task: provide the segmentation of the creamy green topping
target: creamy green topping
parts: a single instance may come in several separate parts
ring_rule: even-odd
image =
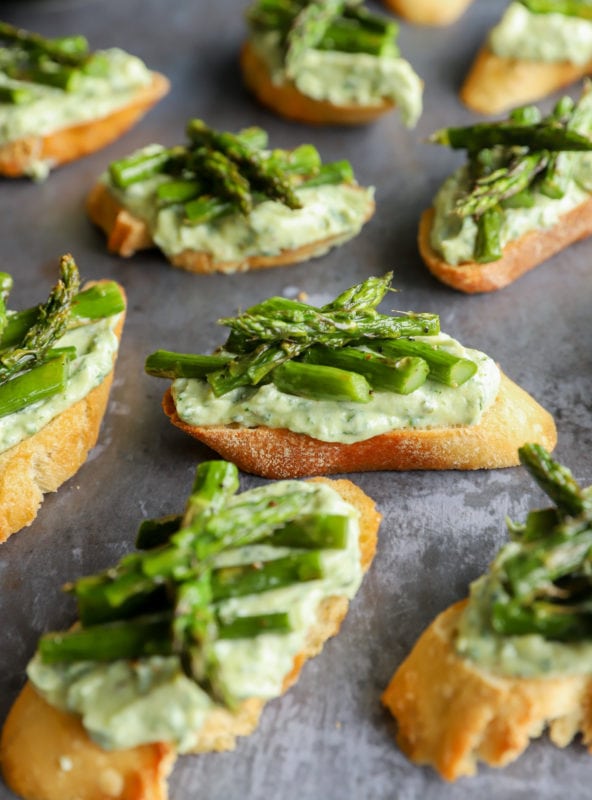
[[[592,163],[589,154],[560,154],[566,164],[569,158],[575,168],[565,194],[562,199],[552,199],[537,191],[532,191],[536,201],[531,208],[504,208],[500,232],[500,243],[503,248],[512,241],[533,230],[548,229],[557,224],[562,215],[568,212],[589,198],[589,190],[583,186],[592,188],[590,181]],[[457,265],[473,261],[477,234],[477,225],[473,217],[462,218],[454,212],[456,201],[466,194],[469,186],[467,167],[462,167],[446,180],[433,201],[435,214],[430,235],[430,242],[433,248],[448,264]]]
[[[55,347],[76,347],[77,357],[68,363],[68,377],[65,391],[27,407],[18,412],[0,418],[0,452],[3,452],[36,433],[55,417],[82,399],[94,388],[99,385],[112,370],[114,358],[118,348],[118,339],[114,332],[119,315],[81,326],[69,331],[55,343]]]
[[[378,56],[361,53],[308,49],[302,56],[293,82],[300,92],[316,100],[327,101],[337,106],[357,105],[366,106],[379,105],[384,99],[394,101],[400,109],[406,126],[413,127],[421,115],[423,83],[407,61],[397,56],[386,55]],[[273,82],[280,85],[288,80],[284,69],[279,32],[252,33],[250,41],[254,49],[267,66]]]
[[[499,386],[499,371],[492,359],[478,351],[467,349],[446,334],[414,338],[418,341],[424,341],[456,355],[473,360],[479,366],[475,375],[459,387],[452,388],[429,379],[411,394],[405,395],[375,390],[369,403],[339,402],[309,399],[280,392],[273,383],[258,387],[242,387],[216,398],[206,381],[178,379],[171,386],[178,416],[192,426],[237,424],[246,427],[286,428],[325,441],[352,444],[395,429],[435,428],[478,424],[483,414],[495,400]]]
[[[29,136],[46,135],[65,127],[103,117],[128,104],[137,91],[151,82],[151,73],[141,60],[119,49],[114,48],[96,53],[107,60],[109,68],[105,75],[97,76],[81,74],[78,89],[70,92],[48,86],[11,79],[0,71],[0,86],[15,87],[25,87],[34,97],[34,101],[21,104],[0,103],[0,145]],[[0,48],[0,69],[2,52]]]
[[[27,674],[37,689],[52,705],[80,715],[92,739],[106,749],[124,748],[151,741],[174,741],[181,751],[192,749],[206,713],[215,705],[208,695],[184,675],[177,657],[153,657],[132,662],[122,661],[106,664],[84,662],[72,665],[45,665],[36,656],[29,665]],[[303,649],[307,633],[315,619],[319,605],[324,598],[337,595],[352,598],[363,579],[360,561],[358,512],[328,485],[283,481],[255,489],[247,494],[256,497],[279,496],[295,487],[306,492],[302,507],[302,514],[324,513],[346,515],[349,521],[347,548],[323,552],[324,578],[237,599],[226,600],[219,604],[220,616],[229,620],[237,616],[288,610],[293,630],[287,634],[263,634],[251,639],[219,640],[214,643],[214,654],[218,661],[220,680],[235,702],[251,696],[268,699],[281,694],[284,677],[292,668],[294,656]],[[298,550],[257,545],[223,553],[216,560],[216,566],[226,566],[279,557]]]
[[[334,245],[348,240],[359,232],[368,215],[374,190],[348,184],[329,185],[295,189],[303,208],[291,209],[279,202],[268,200],[258,203],[248,216],[238,213],[226,215],[208,223],[193,225],[186,223],[182,205],[159,207],[155,194],[158,185],[167,180],[167,176],[158,176],[133,184],[124,190],[114,187],[106,175],[102,178],[109,186],[109,190],[131,213],[145,221],[156,245],[169,257],[187,250],[209,253],[217,263],[237,262],[238,266],[224,271],[240,270],[246,259],[253,256],[276,256],[283,252],[316,243],[326,239],[334,239],[323,249],[315,249],[315,255],[321,255]],[[142,152],[156,152],[164,148],[154,145]]]
[[[496,585],[484,576],[471,585],[471,600],[464,611],[460,620],[456,642],[456,650],[462,656],[477,663],[483,668],[497,674],[528,678],[555,675],[585,674],[592,672],[592,641],[583,641],[566,643],[547,639],[539,634],[504,636],[497,634],[491,627],[487,614],[495,601]]]
[[[491,32],[489,42],[492,51],[499,57],[548,62],[567,61],[577,65],[584,65],[592,59],[592,21],[559,13],[533,13],[520,3],[514,1],[507,9],[498,25]]]

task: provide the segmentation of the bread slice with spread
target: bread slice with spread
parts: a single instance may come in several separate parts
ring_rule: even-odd
[[[592,696],[589,555],[592,532],[592,493],[578,486],[570,472],[552,460],[544,449],[529,444],[520,451],[523,462],[556,505],[552,508],[530,512],[524,524],[509,523],[511,542],[501,549],[487,573],[472,584],[469,600],[457,603],[438,616],[422,635],[408,657],[398,669],[381,698],[398,722],[397,741],[407,756],[417,764],[430,765],[447,781],[476,773],[479,761],[498,768],[513,761],[548,727],[552,742],[563,748],[580,732],[586,745],[592,747],[592,719],[590,701]]]
[[[234,749],[236,737],[253,732],[266,701],[285,692],[297,678],[304,662],[319,652],[327,638],[335,634],[374,554],[380,517],[371,499],[348,480],[285,481],[235,495],[239,476],[235,466],[218,461],[201,464],[184,516],[144,522],[137,537],[140,551],[107,572],[79,580],[71,588],[78,601],[80,624],[69,632],[44,636],[28,671],[30,679],[11,710],[0,738],[0,765],[8,786],[25,800],[63,800],[64,796],[90,800],[111,796],[123,799],[165,800],[166,778],[178,753]]]
[[[486,114],[496,114],[522,104],[540,99],[592,73],[592,15],[589,3],[585,0],[564,3],[547,0],[512,0],[500,21],[491,31],[485,43],[477,55],[460,91],[461,100],[472,110]]]
[[[445,25],[450,24],[457,20],[471,4],[472,0],[447,0],[443,2],[439,0],[383,0],[388,8],[411,22],[424,25]]]
[[[125,297],[119,284],[109,281],[91,283],[78,292],[78,273],[71,255],[61,259],[61,278],[45,304],[19,312],[6,311],[5,303],[12,282],[8,275],[0,274],[0,425],[0,542],[35,520],[45,493],[54,491],[80,468],[97,439],[101,422],[106,408],[125,314]]]
[[[197,273],[228,273],[295,263],[321,255],[356,235],[374,212],[373,190],[358,186],[349,162],[341,161],[323,164],[317,150],[311,145],[303,145],[291,151],[267,148],[267,135],[261,128],[250,128],[235,134],[215,131],[196,118],[187,125],[188,145],[169,148],[152,145],[122,160],[113,163],[89,195],[87,205],[90,218],[108,235],[108,249],[125,257],[145,248],[159,247],[173,265]]]
[[[396,41],[398,30],[396,22],[372,13],[360,2],[319,2],[315,0],[291,0],[287,3],[256,0],[247,11],[249,35],[241,53],[241,68],[245,84],[262,104],[284,117],[306,123],[354,125],[371,122],[397,106],[401,111],[406,125],[414,126],[421,114],[423,84],[408,62],[400,57]]]
[[[592,92],[587,88],[577,104],[567,96],[558,102],[550,114],[544,118],[534,106],[518,109],[505,121],[439,130],[430,138],[433,142],[468,151],[467,163],[458,169],[442,186],[429,209],[422,216],[419,229],[419,250],[426,266],[442,282],[467,293],[492,291],[504,287],[571,244],[591,234],[592,184],[589,177],[592,160]]]
[[[467,348],[440,331],[438,315],[409,313],[395,317],[378,313],[375,309],[389,289],[391,274],[356,285],[322,308],[283,298],[269,298],[237,316],[219,321],[231,329],[227,342],[212,355],[194,355],[159,350],[147,358],[146,369],[150,374],[174,380],[162,403],[166,414],[177,426],[251,473],[275,478],[367,470],[468,469],[510,466],[517,463],[516,449],[529,438],[553,447],[557,438],[551,416],[525,392],[504,376],[489,356]]]
[[[91,52],[84,36],[74,36],[48,39],[0,21],[0,175],[11,177],[29,176],[40,179],[56,166],[75,160],[108,145],[131,127],[168,91],[169,83],[163,75],[149,70],[141,60],[117,48]]]

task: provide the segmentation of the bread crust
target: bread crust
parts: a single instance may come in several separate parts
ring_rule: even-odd
[[[0,740],[0,765],[7,785],[17,794],[26,800],[136,800],[167,800],[166,778],[176,759],[175,749],[168,743],[158,743],[140,746],[126,750],[105,752],[93,743],[76,717],[53,708],[27,683],[16,700],[6,720]],[[230,750],[234,748],[237,736],[249,735],[257,725],[264,702],[256,697],[244,701],[235,712],[220,709],[212,713],[202,729],[194,752]],[[292,669],[284,678],[283,691],[287,690],[296,680],[305,661],[318,653],[327,639],[336,634],[349,605],[346,597],[327,597],[321,604],[316,622],[309,630],[303,650],[295,656]],[[367,570],[374,556],[381,517],[372,500],[358,487],[347,480],[331,480],[321,478],[315,479],[327,483],[360,512],[360,558],[363,570]],[[64,770],[63,756],[69,759]]]
[[[352,125],[366,124],[374,121],[394,108],[395,104],[392,100],[385,98],[378,104],[367,106],[353,104],[345,105],[336,105],[324,100],[317,100],[301,93],[292,82],[288,81],[281,84],[274,84],[265,63],[247,40],[241,51],[240,64],[245,84],[261,104],[271,109],[284,118],[310,124],[329,124]]]
[[[503,288],[516,280],[524,274],[579,240],[586,238],[592,234],[592,197],[563,215],[553,227],[529,231],[506,245],[501,259],[488,263],[467,262],[455,266],[445,262],[433,248],[430,241],[432,227],[435,213],[433,208],[426,210],[421,216],[418,234],[418,244],[421,257],[432,274],[445,284],[465,293],[479,293],[493,291]]]
[[[487,44],[480,49],[460,91],[460,97],[463,103],[472,110],[484,114],[494,114],[506,111],[514,107],[540,99],[555,91],[576,81],[592,72],[592,61],[580,66],[567,62],[546,62],[506,58],[496,55]]]
[[[42,136],[31,135],[0,146],[0,175],[7,177],[20,177],[27,174],[37,161],[49,162],[52,167],[72,161],[99,150],[118,138],[138,121],[152,106],[168,92],[170,84],[167,77],[153,71],[151,83],[147,86],[140,88],[128,104],[103,117],[62,128]]]
[[[395,13],[414,23],[426,25],[445,25],[453,22],[460,17],[472,2],[471,0],[428,0],[384,0],[385,5]]]
[[[538,737],[548,725],[552,741],[560,747],[566,746],[580,730],[587,745],[592,744],[592,679],[588,674],[562,677],[517,678],[495,675],[458,656],[454,648],[454,639],[459,619],[466,600],[452,606],[436,618],[422,635],[407,658],[398,669],[382,696],[382,701],[398,721],[397,742],[405,754],[417,764],[429,764],[447,781],[474,774],[479,760],[493,767],[501,767],[516,759],[527,747],[531,738]]]
[[[183,422],[177,414],[170,389],[164,395],[163,408],[172,423],[237,465],[241,470],[268,478],[287,478],[318,474],[387,470],[423,470],[496,468],[519,465],[517,449],[526,442],[538,442],[551,451],[556,443],[556,429],[552,416],[528,394],[502,373],[499,393],[494,404],[485,412],[479,425],[428,429],[396,430],[353,444],[326,442],[284,429],[273,429],[264,427],[248,428],[236,426],[191,426]]]
[[[0,543],[6,540],[10,535],[31,524],[37,515],[45,493],[57,491],[60,485],[73,476],[84,463],[90,450],[96,443],[108,400],[114,372],[115,358],[113,368],[100,384],[79,401],[58,415],[34,434],[0,454]],[[120,339],[126,314],[122,313],[114,332]]]
[[[107,236],[108,250],[124,257],[131,257],[138,251],[156,246],[145,222],[132,214],[121,205],[105,184],[97,183],[87,197],[87,211],[92,222],[104,231]],[[167,258],[172,265],[198,274],[231,273],[288,265],[308,260],[325,253],[328,249],[341,243],[346,237],[337,235],[316,241],[291,250],[285,250],[274,256],[252,256],[240,261],[216,261],[210,253],[186,250]],[[374,212],[375,206],[373,199],[369,199],[364,222],[368,221]]]

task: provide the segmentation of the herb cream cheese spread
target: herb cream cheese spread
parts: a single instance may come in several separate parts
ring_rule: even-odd
[[[413,338],[439,347],[455,355],[471,359],[479,366],[475,375],[459,387],[452,388],[429,379],[411,394],[403,395],[385,391],[374,391],[369,403],[314,400],[282,392],[272,383],[256,387],[241,387],[216,398],[205,380],[176,379],[171,386],[178,416],[188,424],[196,426],[237,424],[246,427],[286,428],[297,433],[303,433],[323,441],[351,444],[397,429],[436,428],[478,424],[483,414],[492,404],[497,396],[500,378],[497,366],[487,355],[464,347],[446,334]]]
[[[401,57],[388,55],[376,56],[364,53],[353,53],[309,48],[303,54],[292,82],[300,92],[316,100],[327,101],[337,106],[357,105],[364,106],[378,105],[385,99],[394,101],[400,109],[406,126],[413,127],[421,115],[423,84],[408,62]],[[279,34],[275,31],[252,34],[250,42],[256,53],[265,63],[274,83],[280,85],[288,80],[284,68]]]
[[[0,452],[3,452],[36,433],[54,418],[83,398],[94,388],[100,384],[113,368],[113,361],[118,348],[118,338],[113,332],[120,315],[116,315],[111,317],[80,326],[67,332],[55,343],[55,347],[76,347],[76,358],[68,362],[68,375],[66,388],[63,392],[28,406],[19,411],[0,418]]]
[[[548,62],[557,62],[566,61],[578,65],[584,65],[592,59],[592,21],[559,13],[533,13],[520,3],[514,2],[507,9],[498,25],[491,31],[489,42],[492,52],[501,57]]]
[[[516,636],[500,635],[493,630],[488,619],[488,613],[495,599],[496,585],[487,575],[472,584],[471,598],[461,617],[456,642],[456,650],[463,657],[474,662],[480,667],[501,675],[528,678],[556,675],[572,675],[592,672],[592,642],[588,640],[569,642],[552,641],[536,633]]]
[[[360,230],[366,219],[373,200],[373,190],[350,184],[325,185],[295,189],[303,208],[291,209],[279,202],[267,200],[256,204],[250,214],[232,213],[203,224],[187,224],[182,205],[162,207],[158,202],[155,192],[159,184],[167,180],[167,176],[160,175],[135,183],[124,189],[116,188],[105,174],[102,179],[109,186],[109,190],[124,207],[147,224],[154,243],[168,256],[174,256],[186,250],[209,253],[216,262],[242,262],[252,256],[273,256],[328,239],[332,240],[325,249],[354,237]],[[157,152],[165,148],[153,145],[140,152]],[[321,251],[315,248],[315,255],[322,255]]]
[[[155,657],[104,664],[93,662],[46,665],[36,656],[27,667],[30,680],[50,704],[80,715],[90,737],[105,749],[125,748],[148,742],[173,741],[183,753],[194,746],[197,733],[215,702],[196,684],[183,674],[178,657]],[[281,694],[284,678],[292,670],[294,656],[303,649],[308,630],[315,622],[319,604],[330,596],[353,597],[361,582],[358,512],[328,485],[285,481],[253,489],[248,495],[253,498],[280,495],[293,488],[306,492],[302,514],[340,514],[349,518],[346,549],[322,551],[324,578],[257,594],[221,601],[216,608],[221,618],[289,610],[292,631],[284,634],[263,634],[251,639],[216,640],[212,645],[221,683],[235,703],[252,696],[268,700]],[[254,559],[267,560],[300,551],[259,544],[224,552],[216,558],[215,567],[252,563]]]

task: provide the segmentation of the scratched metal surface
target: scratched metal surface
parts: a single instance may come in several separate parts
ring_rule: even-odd
[[[460,160],[455,155],[424,144],[432,129],[473,119],[456,99],[457,88],[484,33],[506,5],[503,0],[479,0],[453,28],[428,30],[402,25],[401,46],[426,81],[426,111],[416,131],[406,132],[395,113],[373,126],[353,130],[309,128],[284,122],[256,106],[243,90],[237,68],[237,54],[244,32],[239,0],[48,0],[1,3],[0,12],[5,19],[53,35],[83,32],[94,47],[121,45],[172,78],[172,93],[135,129],[105,151],[56,172],[41,186],[24,181],[0,182],[0,267],[16,274],[15,304],[20,307],[40,301],[54,279],[57,256],[72,250],[86,279],[105,277],[120,279],[129,294],[129,314],[109,407],[98,444],[84,468],[56,494],[47,498],[36,522],[0,548],[0,719],[4,718],[23,682],[26,663],[41,632],[70,624],[74,610],[58,589],[66,580],[107,566],[131,548],[136,524],[142,516],[169,513],[181,508],[196,463],[211,454],[168,425],[158,405],[163,384],[141,374],[144,356],[159,346],[206,351],[221,341],[214,319],[270,295],[305,291],[318,304],[364,277],[394,268],[400,308],[438,312],[444,329],[466,343],[491,353],[510,376],[548,406],[560,428],[557,453],[583,482],[592,483],[591,353],[592,319],[590,312],[592,241],[579,243],[500,293],[467,298],[440,285],[423,269],[415,245],[417,219],[441,181]],[[355,475],[354,479],[376,500],[384,516],[377,557],[341,631],[305,669],[298,684],[284,697],[268,705],[258,731],[229,754],[181,758],[170,781],[174,800],[249,800],[466,799],[475,797],[550,800],[565,792],[575,799],[589,797],[592,761],[580,743],[559,752],[544,737],[504,771],[482,768],[478,776],[447,787],[431,771],[410,765],[393,743],[394,726],[379,704],[379,694],[422,630],[437,613],[462,596],[504,540],[504,517],[519,518],[542,498],[519,468],[501,471]],[[156,251],[125,262],[106,254],[103,239],[84,217],[83,198],[107,162],[151,141],[176,143],[190,115],[200,115],[222,129],[257,124],[269,128],[272,143],[285,147],[312,140],[326,158],[351,158],[361,183],[377,186],[377,214],[356,240],[323,258],[303,265],[229,277],[200,277],[173,270]],[[0,781],[0,800],[14,797]],[[244,475],[245,489],[259,481]]]

